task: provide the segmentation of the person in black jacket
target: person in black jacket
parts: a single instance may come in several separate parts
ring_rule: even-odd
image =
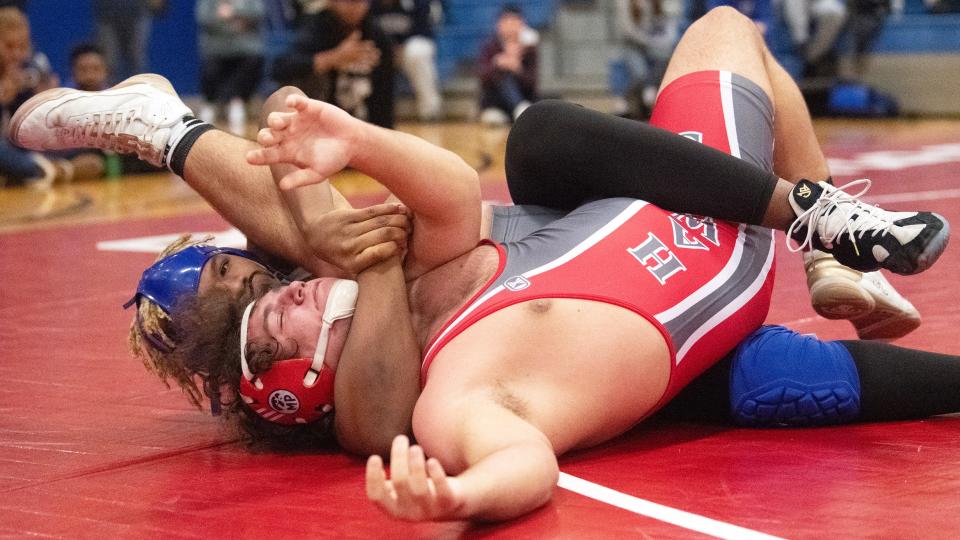
[[[383,127],[394,127],[394,100],[393,89],[395,74],[391,42],[375,23],[369,12],[370,0],[329,0],[326,8],[316,13],[302,15],[298,21],[297,38],[289,53],[277,59],[273,69],[273,77],[280,84],[300,87],[309,97],[334,104],[346,110],[356,117]]]

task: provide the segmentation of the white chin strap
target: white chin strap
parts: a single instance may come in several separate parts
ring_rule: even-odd
[[[331,328],[336,321],[351,317],[354,313],[359,291],[358,283],[352,280],[340,279],[335,282],[328,294],[322,318],[322,324],[311,366],[304,378],[304,385],[309,388],[318,380],[320,371],[324,364],[325,356]],[[240,359],[243,376],[259,390],[263,388],[263,382],[253,374],[249,367],[245,353],[250,315],[256,300],[245,308],[241,321],[240,334]]]
[[[338,280],[333,286],[328,294],[324,311],[321,330],[316,346],[311,368],[304,378],[304,386],[309,387],[314,385],[319,377],[319,373],[324,364],[326,350],[332,325],[339,320],[353,317],[358,296],[358,283],[351,280]]]

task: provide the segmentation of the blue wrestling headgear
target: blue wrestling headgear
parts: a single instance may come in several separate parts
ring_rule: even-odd
[[[252,253],[244,250],[206,245],[193,245],[157,261],[143,272],[135,295],[123,305],[125,309],[136,303],[139,308],[141,298],[146,298],[161,308],[168,315],[181,298],[195,295],[199,286],[201,273],[206,262],[213,256],[223,253],[243,257],[254,261],[271,271],[276,273]],[[153,346],[162,352],[169,353],[173,348],[158,336],[144,330],[138,312],[137,321],[143,335]]]

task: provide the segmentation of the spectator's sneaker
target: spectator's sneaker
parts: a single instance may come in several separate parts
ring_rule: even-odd
[[[184,130],[182,120],[192,112],[183,104],[168,81],[159,75],[144,74],[132,77],[107,90],[92,92],[63,88],[56,88],[42,92],[26,102],[16,111],[11,120],[11,139],[16,145],[33,150],[57,150],[77,148],[98,148],[123,153],[135,153],[141,159],[156,166],[164,166],[171,144]]]
[[[499,109],[491,107],[483,110],[478,120],[485,126],[502,126],[506,125],[511,121],[507,114]]]
[[[949,236],[949,224],[942,216],[928,212],[892,212],[863,203],[857,198],[869,188],[870,180],[862,179],[850,183],[843,187],[864,186],[860,192],[851,195],[825,182],[815,183],[803,179],[792,189],[790,203],[797,217],[786,233],[800,244],[796,247],[788,246],[791,251],[798,251],[808,246],[831,253],[842,264],[864,272],[885,268],[899,274],[912,274],[921,272],[933,264],[946,247]]]
[[[917,328],[921,322],[920,314],[913,305],[899,294],[880,272],[863,273],[840,264],[829,254],[815,250],[804,253],[804,263],[812,306],[818,314],[828,319],[847,319],[853,324],[860,339],[881,340],[892,340],[905,336]]]

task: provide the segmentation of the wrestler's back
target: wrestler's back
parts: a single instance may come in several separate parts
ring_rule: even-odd
[[[466,466],[461,430],[450,427],[462,425],[464,418],[493,408],[519,416],[547,437],[558,455],[573,448],[597,444],[629,429],[654,407],[666,389],[670,373],[670,353],[662,335],[653,324],[630,310],[606,303],[574,299],[539,299],[516,304],[483,318],[448,343],[433,360],[426,385],[414,412],[414,434],[429,455],[436,456],[453,472]]]

